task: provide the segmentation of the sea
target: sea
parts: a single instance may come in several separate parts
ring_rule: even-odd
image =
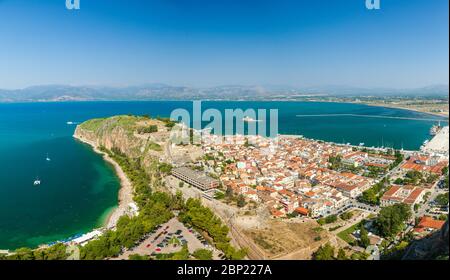
[[[192,101],[156,101],[136,102],[118,101],[112,102],[11,103],[0,104],[0,249],[14,249],[22,247],[33,247],[68,238],[75,235],[85,233],[103,225],[107,216],[118,205],[118,192],[120,184],[112,166],[106,162],[87,145],[79,142],[72,137],[77,124],[92,118],[105,117],[121,114],[129,114],[168,117],[173,110],[182,108],[192,113]],[[377,147],[382,146],[410,150],[418,150],[425,140],[430,139],[429,130],[440,118],[444,124],[448,124],[444,119],[432,115],[399,109],[369,106],[358,104],[315,102],[290,102],[204,101],[201,109],[216,109],[223,113],[226,109],[278,109],[278,130],[279,134],[300,135],[309,138],[339,143],[361,144]],[[41,180],[41,185],[33,185],[34,180]]]

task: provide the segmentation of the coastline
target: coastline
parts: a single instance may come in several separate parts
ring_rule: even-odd
[[[92,147],[93,151],[101,155],[105,161],[113,166],[116,174],[120,181],[120,188],[118,194],[118,204],[107,216],[102,226],[107,229],[110,229],[115,227],[120,217],[128,212],[129,204],[133,202],[133,188],[131,183],[129,179],[118,163],[113,160],[107,153],[103,152],[98,149],[97,145],[90,141],[74,135],[73,137],[79,141],[88,145]]]
[[[399,109],[415,112],[427,114],[434,116],[445,118],[448,120],[449,119],[449,115],[444,113],[432,112],[430,112],[414,108],[405,107],[392,105],[386,104],[369,103],[365,103],[351,102],[351,104],[364,104],[369,106],[378,107],[390,108]]]

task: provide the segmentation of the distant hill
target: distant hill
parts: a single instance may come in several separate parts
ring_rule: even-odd
[[[313,93],[325,93],[329,95],[342,96],[407,96],[416,96],[420,97],[433,96],[448,96],[449,92],[449,85],[434,85],[425,87],[409,89],[378,88],[362,88],[356,87],[338,86],[334,86],[312,87],[302,88],[303,91]]]
[[[140,100],[194,100],[198,99],[207,100],[287,100],[310,96],[336,96],[340,97],[347,96],[421,96],[425,97],[436,96],[448,96],[449,90],[448,85],[432,86],[415,89],[389,89],[383,88],[373,89],[339,86],[309,87],[300,88],[295,87],[279,85],[252,86],[230,85],[202,88],[198,87],[180,86],[173,86],[159,83],[136,86],[122,87],[88,86],[48,85],[28,87],[24,89],[10,90],[0,90],[0,102],[24,102],[65,101]]]

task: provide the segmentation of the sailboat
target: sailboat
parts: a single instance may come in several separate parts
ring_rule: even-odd
[[[51,158],[50,160],[49,156],[47,152],[46,161],[51,161]]]

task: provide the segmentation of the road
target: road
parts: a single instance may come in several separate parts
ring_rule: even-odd
[[[431,193],[426,203],[420,207],[418,212],[416,214],[415,212],[415,217],[421,217],[428,214],[428,212],[427,211],[432,208],[430,204],[430,203],[434,201],[439,194],[443,194],[449,191],[447,190],[449,189],[439,189],[438,186],[439,182],[443,180],[445,177],[446,176],[441,176],[440,178],[428,191]]]

